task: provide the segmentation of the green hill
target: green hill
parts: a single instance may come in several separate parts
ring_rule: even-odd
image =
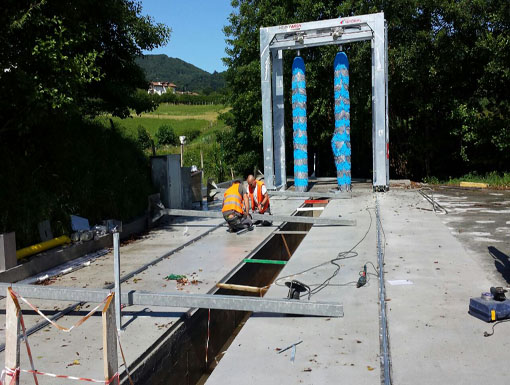
[[[168,57],[167,55],[161,54],[159,55],[145,55],[137,60],[137,64],[145,71],[147,81],[168,81],[177,85],[177,91],[193,91],[197,92],[208,91],[217,91],[225,87],[224,72],[218,73],[216,71],[212,74],[180,59]]]

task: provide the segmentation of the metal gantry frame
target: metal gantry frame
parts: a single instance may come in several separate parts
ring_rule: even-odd
[[[283,50],[294,50],[329,45],[340,45],[354,42],[370,40],[372,51],[372,137],[373,159],[373,189],[379,191],[387,191],[389,184],[388,81],[387,28],[383,13],[378,13],[342,18],[261,28],[260,33],[261,75],[263,129],[264,168],[265,182],[268,189],[286,189],[286,166],[284,116],[283,61]]]

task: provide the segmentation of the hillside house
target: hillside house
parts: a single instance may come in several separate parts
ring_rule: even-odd
[[[165,93],[170,92],[175,94],[176,90],[176,85],[170,82],[150,82],[149,85],[148,93],[151,94],[157,94],[161,95]]]

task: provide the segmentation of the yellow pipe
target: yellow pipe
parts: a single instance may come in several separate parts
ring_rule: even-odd
[[[43,242],[24,248],[17,250],[16,253],[17,259],[21,259],[34,254],[59,246],[64,244],[71,243],[70,237],[64,235],[59,237]]]

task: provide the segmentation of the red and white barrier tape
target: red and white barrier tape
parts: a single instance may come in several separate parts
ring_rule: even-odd
[[[33,370],[18,369],[14,370],[7,368],[4,369],[6,375],[13,376],[13,378],[10,382],[15,381],[16,377],[18,377],[20,372],[31,373],[35,375],[41,375],[58,378],[83,381],[97,383],[105,384],[107,385],[113,383],[114,380],[119,378],[119,373],[115,373],[109,380],[99,380],[81,377],[62,375],[60,375]]]
[[[207,330],[207,335],[205,353],[205,360],[206,368],[207,370],[208,360],[208,352],[210,336],[210,325],[211,313],[211,309],[208,309],[208,313]]]
[[[65,332],[69,332],[75,328],[78,327],[91,317],[114,293],[111,293],[104,299],[102,303],[99,304],[86,315],[75,324],[68,328],[59,325],[55,322],[51,320],[40,311],[37,307],[33,305],[24,298],[18,294],[14,290],[10,290],[16,297],[20,299],[31,308],[36,312],[43,318],[58,329]]]
[[[37,375],[43,375],[56,378],[62,378],[96,383],[100,383],[108,385],[113,383],[113,381],[117,380],[116,384],[120,384],[119,373],[115,373],[109,380],[99,380],[81,377],[69,376],[43,372],[35,370],[31,351],[22,313],[17,300],[19,298],[40,315],[58,329],[65,332],[69,332],[74,328],[79,326],[92,316],[92,314],[96,312],[102,304],[106,303],[113,293],[109,294],[102,303],[97,306],[89,313],[70,328],[66,328],[59,325],[47,318],[38,308],[31,304],[21,296],[10,289],[10,292],[14,300],[19,311],[19,316],[23,334],[23,339],[27,348],[27,352],[32,370],[28,370],[17,368],[14,370],[6,367],[0,375],[0,385],[6,384],[4,381],[5,375],[13,376],[9,384],[10,385],[14,385],[21,372],[29,373],[33,374],[35,384],[38,385]],[[126,371],[131,385],[133,384],[125,358],[120,339],[120,336],[117,330],[117,339]]]

